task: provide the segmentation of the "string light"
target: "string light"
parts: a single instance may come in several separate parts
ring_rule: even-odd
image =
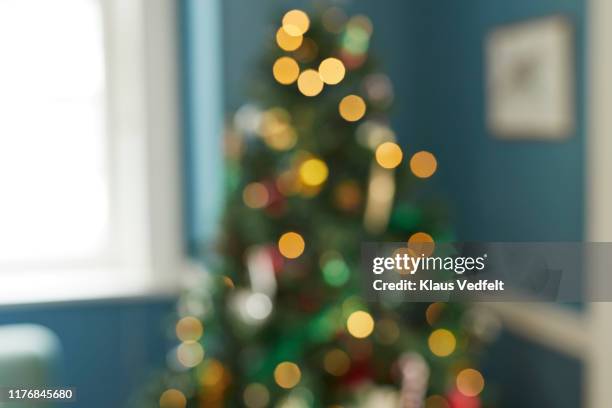
[[[420,151],[413,155],[410,161],[410,168],[414,175],[420,178],[427,178],[433,175],[437,168],[437,162],[435,157],[432,153],[425,151]]]
[[[159,401],[160,408],[185,408],[187,403],[186,397],[184,395],[180,390],[174,389],[168,389],[161,394]]]
[[[346,211],[354,211],[358,209],[362,202],[362,192],[358,183],[352,180],[348,180],[340,183],[334,190],[334,201],[339,208]]]
[[[270,395],[268,390],[263,384],[257,383],[251,383],[244,389],[243,397],[245,404],[248,408],[263,408],[267,406],[270,400]]]
[[[433,354],[439,357],[445,357],[453,353],[456,347],[456,339],[452,332],[448,330],[444,329],[438,329],[433,331],[430,335],[428,339],[428,343],[429,347]]]
[[[431,326],[433,326],[438,320],[445,306],[445,303],[437,302],[430,304],[427,308],[425,314],[427,323]]]
[[[199,376],[200,382],[203,387],[210,388],[218,386],[222,381],[224,377],[225,373],[225,369],[222,363],[215,359],[208,359],[203,365],[200,371]]]
[[[364,55],[368,51],[370,37],[372,30],[372,23],[364,16],[355,16],[350,19],[346,26],[346,28],[341,41],[343,50],[351,55],[358,56]]]
[[[269,198],[269,194],[268,190],[264,184],[256,182],[247,184],[243,191],[243,200],[246,206],[255,209],[259,209],[264,207],[268,204]]]
[[[339,287],[345,284],[350,276],[350,272],[348,267],[344,261],[341,257],[334,257],[334,258],[327,260],[323,266],[322,271],[325,282],[331,286]]]
[[[410,253],[414,256],[423,256],[427,257],[432,255],[435,249],[435,242],[432,236],[424,232],[419,232],[412,234],[408,241],[408,248]]]
[[[335,85],[342,81],[345,75],[346,70],[343,63],[339,59],[335,58],[327,58],[321,62],[319,66],[319,73],[323,82],[330,85]]]
[[[354,95],[348,95],[342,99],[339,105],[339,112],[342,117],[346,120],[350,122],[354,122],[359,120],[365,115],[366,109],[366,105],[364,100],[360,96]]]
[[[302,35],[293,36],[288,34],[283,27],[282,27],[277,30],[276,37],[276,41],[278,46],[285,51],[293,51],[299,48],[304,40]]]
[[[290,389],[296,386],[300,382],[301,378],[301,371],[299,367],[293,362],[285,361],[277,365],[274,371],[274,378],[277,384],[281,387],[286,389]]]
[[[310,21],[308,15],[304,12],[300,10],[295,9],[290,11],[285,14],[282,20],[282,24],[283,28],[289,35],[296,36],[302,35],[308,31],[310,25]]]
[[[347,353],[339,349],[333,349],[325,354],[324,359],[324,369],[330,374],[336,376],[341,376],[345,374],[349,371],[350,365],[350,359]]]
[[[298,88],[301,93],[306,96],[312,97],[317,95],[323,90],[324,84],[318,72],[312,69],[309,69],[302,72],[297,79]]]
[[[310,38],[304,37],[302,44],[293,54],[294,58],[300,62],[307,64],[313,61],[317,57],[319,50],[319,48],[316,42]]]
[[[351,314],[347,320],[347,328],[349,332],[353,337],[358,338],[365,338],[369,336],[374,329],[374,320],[370,314],[364,311],[356,311]]]
[[[199,319],[191,316],[187,316],[189,317],[184,317],[179,320],[176,325],[176,334],[179,339],[184,342],[189,341],[196,341],[200,339],[203,333],[203,328],[202,324]]]
[[[285,232],[280,238],[278,242],[278,247],[281,254],[287,258],[292,259],[299,257],[303,252],[305,248],[305,242],[301,235],[295,232]]]
[[[322,160],[314,158],[306,160],[301,164],[299,168],[299,172],[300,178],[303,184],[313,187],[318,186],[324,183],[328,176],[329,171],[327,165]]]
[[[291,120],[290,114],[285,109],[278,107],[274,107],[263,112],[261,123],[259,129],[259,133],[263,138],[266,144],[273,149],[278,150],[287,150],[293,147],[297,141],[297,136],[296,132],[290,124]]]
[[[263,320],[267,318],[270,314],[273,307],[271,299],[266,295],[262,293],[253,293],[247,298],[246,305],[246,311],[248,315],[254,319],[259,320]]]
[[[390,142],[386,142],[378,146],[375,153],[376,160],[379,165],[384,168],[388,169],[392,169],[397,167],[401,163],[403,156],[402,150],[396,143]]]
[[[473,368],[468,368],[463,370],[457,375],[456,382],[457,388],[460,392],[466,396],[470,397],[474,397],[481,393],[484,388],[485,382],[483,377],[481,373]]]
[[[276,60],[273,66],[273,75],[276,81],[284,85],[288,85],[294,83],[298,79],[299,73],[299,65],[293,58],[284,56],[286,57],[281,57]]]
[[[203,360],[204,356],[204,350],[199,342],[190,341],[181,343],[177,349],[177,357],[180,363],[186,367],[190,368],[198,365]]]

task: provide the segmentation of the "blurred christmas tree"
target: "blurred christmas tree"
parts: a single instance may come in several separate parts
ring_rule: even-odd
[[[358,266],[362,241],[406,242],[410,245],[434,246],[433,241],[451,239],[447,223],[436,206],[418,201],[415,190],[437,171],[435,155],[425,151],[410,152],[410,160],[397,143],[387,115],[394,99],[391,83],[368,52],[373,26],[363,14],[349,18],[335,6],[311,19],[304,11],[292,10],[283,15],[259,76],[253,79],[252,101],[236,111],[226,137],[228,188],[219,263],[186,293],[180,303],[176,333],[181,342],[171,356],[169,370],[160,380],[165,390],[154,395],[163,408],[240,406],[325,407],[333,406],[384,407],[437,407],[472,408],[481,407],[484,380],[471,359],[482,339],[469,330],[463,305],[435,303],[369,304],[362,299]]]

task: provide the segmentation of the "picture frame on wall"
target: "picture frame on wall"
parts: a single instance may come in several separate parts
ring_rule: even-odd
[[[487,88],[486,119],[488,128],[494,137],[503,139],[562,140],[572,135],[575,127],[575,102],[574,31],[572,22],[566,16],[556,15],[496,27],[488,33],[485,43],[486,75]]]

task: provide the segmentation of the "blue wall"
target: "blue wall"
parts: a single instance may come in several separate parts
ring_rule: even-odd
[[[584,188],[584,60],[585,47],[584,28],[585,4],[580,0],[473,0],[468,2],[446,1],[412,1],[412,10],[418,17],[414,19],[413,34],[421,42],[411,56],[417,63],[417,80],[412,95],[420,101],[411,134],[420,146],[433,146],[441,161],[439,180],[455,207],[458,230],[461,239],[498,241],[581,240],[583,236]],[[483,43],[487,32],[497,25],[561,12],[569,17],[576,25],[577,130],[568,141],[556,143],[534,142],[508,142],[493,138],[485,127],[485,82]]]
[[[33,306],[5,307],[0,311],[0,325],[19,323],[35,323],[48,327],[59,336],[63,349],[63,370],[59,384],[76,388],[77,402],[65,406],[95,408],[124,407],[127,401],[146,381],[154,369],[164,363],[169,346],[164,339],[167,329],[172,326],[174,299],[149,299],[97,302],[77,302],[61,304],[46,304]]]

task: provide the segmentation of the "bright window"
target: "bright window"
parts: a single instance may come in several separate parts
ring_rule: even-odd
[[[83,264],[101,259],[108,252],[110,209],[109,147],[105,129],[105,60],[102,10],[96,0],[0,0],[0,266],[26,266]]]

